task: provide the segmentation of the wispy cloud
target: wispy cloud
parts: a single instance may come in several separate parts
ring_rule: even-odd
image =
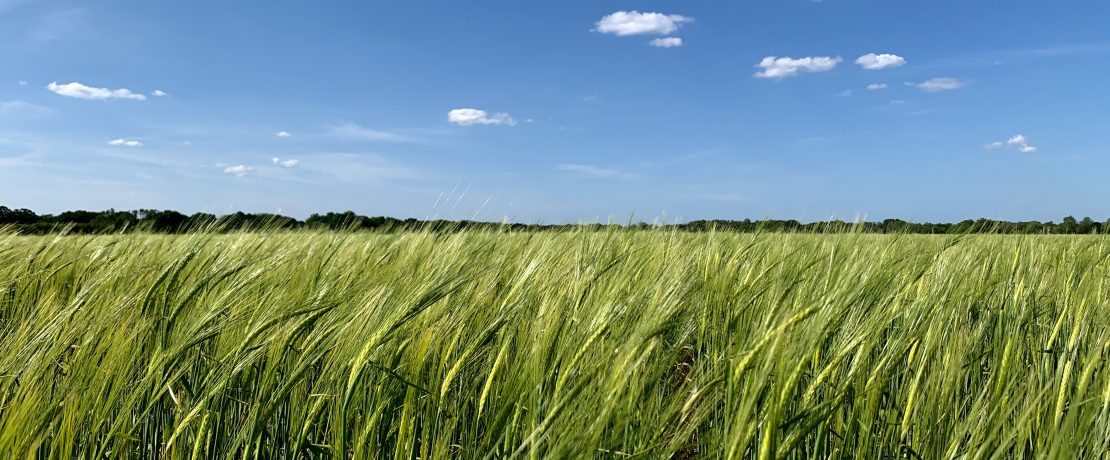
[[[603,178],[635,179],[639,177],[639,174],[621,171],[614,169],[585,164],[579,164],[565,163],[557,166],[557,170],[575,173],[594,177]]]
[[[498,113],[490,114],[483,110],[468,108],[462,108],[448,111],[448,122],[461,126],[486,125],[500,125],[515,126],[516,122],[508,113]]]
[[[283,160],[279,157],[272,158],[272,164],[280,166],[284,168],[291,168],[296,166],[299,164],[299,160],[295,159],[289,159]]]
[[[767,56],[755,67],[764,69],[753,75],[757,78],[778,79],[795,76],[804,73],[814,73],[832,71],[843,59],[839,57],[810,57],[798,58]]]
[[[1098,42],[1094,43],[1068,44],[1028,48],[981,51],[936,61],[924,66],[931,68],[951,68],[970,67],[993,66],[1012,62],[1075,56],[1088,56],[1110,54],[1110,42]]]
[[[888,85],[884,83],[874,83],[867,85],[867,89],[871,91],[886,89],[888,88]]]
[[[281,138],[287,138],[292,137],[292,134],[286,131],[279,131],[275,133],[275,136]]]
[[[161,90],[155,90],[151,93],[152,96],[157,97],[167,97],[170,95],[169,94]]]
[[[301,160],[297,165],[301,170],[310,173],[323,175],[335,180],[346,182],[365,184],[379,184],[387,181],[414,179],[420,175],[414,170],[406,166],[398,164],[378,154],[366,153],[317,153],[308,155],[302,155]]]
[[[596,23],[596,32],[622,36],[652,34],[657,35],[667,35],[676,31],[683,24],[691,22],[693,18],[675,14],[666,14],[654,12],[642,12],[634,11],[618,11],[604,17]]]
[[[145,100],[146,96],[142,94],[136,93],[124,88],[118,89],[113,89],[93,87],[77,82],[62,84],[53,82],[46,86],[50,91],[63,96],[82,99],[91,100],[125,99],[132,100]]]
[[[38,41],[56,41],[72,37],[76,33],[82,32],[85,29],[83,20],[86,10],[82,8],[70,8],[51,11],[46,14],[41,16],[38,23],[30,33],[30,39]]]
[[[241,165],[230,166],[226,167],[223,172],[227,174],[231,174],[239,177],[243,177],[247,175],[247,174],[255,168],[248,166],[240,164]]]
[[[0,14],[21,4],[30,1],[28,0],[0,0]]]
[[[342,124],[329,126],[326,131],[330,136],[347,140],[366,141],[393,142],[398,143],[413,142],[410,138],[404,135],[393,132],[374,129],[361,126],[355,123],[348,122]]]
[[[55,114],[54,110],[50,108],[19,100],[12,101],[0,101],[0,115],[17,114],[23,117],[28,117],[37,118]]]
[[[131,140],[120,138],[108,141],[108,145],[117,146],[135,147],[139,147],[143,146],[143,143],[137,140]]]
[[[866,70],[879,70],[901,66],[905,64],[906,60],[900,56],[892,54],[881,54],[869,53],[858,58],[855,62]]]
[[[1000,54],[1018,56],[1041,57],[1057,57],[1083,55],[1110,54],[1110,42],[1101,42],[1099,43],[1071,44],[1011,50],[1002,51]]]
[[[920,89],[927,92],[936,92],[959,89],[966,85],[966,82],[954,78],[946,77],[942,77],[938,78],[935,78],[913,85]]]
[[[678,37],[666,37],[662,38],[657,38],[650,41],[649,44],[654,47],[665,48],[679,47],[683,45],[683,39]]]

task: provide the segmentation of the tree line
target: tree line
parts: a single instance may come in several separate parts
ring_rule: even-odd
[[[794,220],[699,220],[675,224],[657,225],[641,222],[626,224],[534,224],[469,221],[402,219],[382,216],[368,217],[350,211],[313,214],[303,221],[292,217],[269,213],[254,214],[239,212],[219,216],[207,213],[184,214],[173,210],[144,209],[129,211],[86,211],[82,210],[40,215],[28,209],[14,209],[0,205],[0,228],[24,234],[43,234],[59,232],[90,234],[136,231],[171,234],[198,231],[293,230],[297,229],[347,231],[373,230],[382,231],[455,231],[470,230],[549,231],[600,228],[611,226],[638,228],[664,227],[686,231],[785,232],[830,233],[853,231],[880,233],[950,234],[959,233],[1036,234],[1092,234],[1110,230],[1110,220],[1097,222],[1088,217],[1079,220],[1071,216],[1063,218],[1059,223],[1033,221],[1015,222],[986,219],[966,220],[954,223],[917,223],[896,219],[868,222],[829,221],[805,223]]]

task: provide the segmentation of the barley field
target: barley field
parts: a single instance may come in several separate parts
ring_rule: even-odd
[[[1058,236],[691,233],[661,230],[608,229],[559,232],[361,233],[273,232],[181,235],[21,236],[0,233],[0,450],[15,458],[691,458],[882,459],[1106,458],[1110,449],[1110,306],[1107,295],[1110,239],[1100,236]]]

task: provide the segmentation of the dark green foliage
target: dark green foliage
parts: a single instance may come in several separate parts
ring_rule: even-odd
[[[239,212],[222,216],[199,213],[188,216],[177,212],[144,209],[136,211],[69,211],[54,215],[37,215],[29,209],[10,209],[0,205],[0,226],[8,226],[24,234],[44,234],[64,230],[69,233],[84,234],[118,233],[124,231],[140,231],[171,234],[198,231],[230,232],[243,230],[306,229],[346,231],[418,231],[455,232],[468,230],[539,231],[598,230],[621,225],[615,224],[533,224],[468,221],[402,219],[381,216],[371,217],[356,214],[352,211],[314,214],[302,221],[286,216],[268,213],[255,214]],[[1086,216],[1081,222],[1068,215],[1060,223],[1032,221],[1014,222],[985,219],[967,220],[956,223],[913,223],[898,219],[888,219],[877,222],[857,222],[833,221],[802,223],[796,220],[696,220],[680,224],[653,225],[643,222],[629,223],[626,227],[642,229],[661,227],[693,232],[724,231],[749,233],[760,232],[843,233],[848,232],[930,234],[1098,234],[1109,228],[1110,220],[1101,224]]]

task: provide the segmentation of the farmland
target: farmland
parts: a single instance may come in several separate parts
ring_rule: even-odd
[[[309,231],[171,235],[27,236],[0,233],[0,451],[41,458],[327,458],[1009,458],[1013,457],[1096,458],[1110,450],[1110,305],[1107,298],[1110,240],[1101,236],[953,235],[736,233],[609,229],[599,231],[342,233]]]

